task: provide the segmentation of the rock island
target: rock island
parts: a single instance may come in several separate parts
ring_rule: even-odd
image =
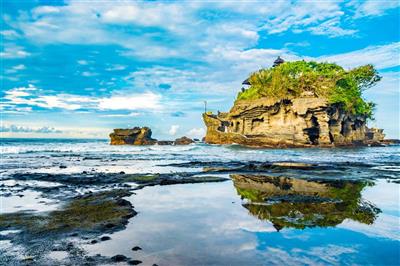
[[[216,114],[209,112],[203,113],[203,119],[207,128],[205,142],[212,144],[237,144],[261,147],[302,147],[325,146],[346,146],[353,145],[378,144],[383,141],[384,135],[381,129],[367,129],[367,120],[373,118],[374,103],[365,101],[361,96],[364,90],[376,84],[381,78],[371,64],[347,70],[336,64],[300,61],[286,62],[279,57],[271,68],[263,69],[253,73],[242,84],[248,88],[242,87],[230,111]]]

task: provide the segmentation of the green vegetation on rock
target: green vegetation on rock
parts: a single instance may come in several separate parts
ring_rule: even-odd
[[[304,94],[317,97],[326,98],[330,104],[337,105],[350,112],[356,115],[364,115],[369,118],[372,118],[375,103],[367,102],[362,98],[362,92],[376,84],[381,79],[376,70],[372,65],[367,65],[355,68],[347,71],[337,64],[300,61],[293,62],[286,62],[275,67],[260,70],[251,74],[249,81],[251,85],[250,88],[238,94],[237,100],[252,100],[266,97],[276,99],[289,99],[299,97]]]
[[[37,214],[30,212],[20,212],[0,215],[0,230],[11,228],[22,229],[26,229],[29,233],[36,234],[52,232],[66,232],[76,230],[81,230],[90,231],[105,227],[108,225],[119,226],[126,224],[128,219],[136,214],[130,203],[122,198],[130,195],[131,193],[125,190],[113,190],[94,193],[89,194],[75,198],[60,210],[53,211],[49,213]]]

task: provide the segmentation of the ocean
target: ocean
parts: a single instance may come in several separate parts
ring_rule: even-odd
[[[122,255],[144,265],[365,265],[400,265],[400,146],[345,148],[273,149],[252,149],[234,145],[221,146],[199,143],[182,146],[112,146],[105,140],[55,139],[1,139],[0,198],[0,263],[18,264],[28,260],[42,265],[94,263],[107,265],[114,255]],[[78,236],[64,230],[62,240],[51,233],[36,235],[24,227],[6,221],[15,214],[41,218],[63,209],[70,199],[113,189],[127,189],[132,194],[122,197],[131,203],[136,213],[122,226],[111,231],[87,234],[80,230]],[[58,250],[37,244],[37,239],[45,240]],[[107,241],[96,240],[106,233],[111,239]],[[68,239],[74,249],[62,248]],[[211,177],[210,182],[202,181],[198,183],[198,178]],[[141,250],[131,251],[136,245]]]

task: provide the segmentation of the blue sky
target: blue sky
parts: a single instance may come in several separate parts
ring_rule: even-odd
[[[278,54],[286,60],[300,59],[335,62],[347,68],[372,63],[384,77],[380,83],[366,92],[365,97],[377,103],[376,118],[370,125],[384,128],[389,138],[399,138],[399,74],[400,68],[399,1],[308,1],[304,2],[276,1],[203,1],[25,1],[3,0],[1,18],[1,75],[1,128],[1,137],[65,137],[106,138],[114,127],[149,126],[153,129],[153,136],[159,139],[173,139],[179,136],[201,137],[205,133],[201,115],[206,99],[210,110],[229,110],[241,86],[241,82],[252,72],[262,67],[269,67]]]

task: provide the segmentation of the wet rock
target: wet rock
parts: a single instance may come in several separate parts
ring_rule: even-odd
[[[116,226],[115,224],[111,223],[107,223],[105,226],[105,228],[111,229],[112,228]]]
[[[128,258],[126,256],[119,254],[117,255],[116,255],[112,257],[111,258],[112,261],[117,262],[122,262],[127,260]]]
[[[174,141],[158,141],[157,144],[160,145],[173,145],[174,143]]]
[[[137,265],[142,263],[142,261],[138,260],[131,260],[127,263],[130,265]]]
[[[290,168],[295,169],[301,169],[306,170],[311,169],[317,165],[313,164],[297,162],[274,162],[276,163],[272,163],[272,167]]]
[[[59,168],[62,169],[66,169],[68,167],[64,165],[60,165]]]
[[[89,243],[94,244],[98,243],[98,241],[97,240],[93,240]]]
[[[143,249],[138,246],[136,246],[132,248],[132,251],[136,251],[141,250]]]
[[[99,239],[102,241],[106,241],[111,240],[111,237],[107,236],[104,236]]]
[[[22,259],[24,262],[31,262],[35,259],[34,258],[33,256],[27,256]]]
[[[185,136],[184,136],[180,138],[177,138],[175,141],[175,145],[188,145],[192,143],[193,143],[195,142],[191,139]]]
[[[69,242],[66,247],[67,250],[72,250],[74,248],[74,244],[71,242]]]

